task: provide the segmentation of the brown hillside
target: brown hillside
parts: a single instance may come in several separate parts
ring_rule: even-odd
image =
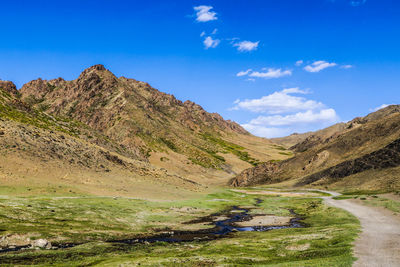
[[[400,111],[399,106],[390,106],[362,118],[357,118],[345,124],[344,129],[337,131],[333,131],[333,134],[320,139],[314,138],[311,143],[311,137],[294,147],[297,148],[301,147],[300,152],[296,153],[295,157],[279,162],[262,165],[257,167],[257,172],[246,170],[230,182],[235,186],[240,186],[263,183],[269,184],[287,181],[299,186],[312,185],[316,185],[325,186],[337,183],[345,177],[373,169],[379,170],[395,167],[399,165],[399,159],[398,146],[394,145],[400,137]],[[381,182],[379,186],[386,189],[394,187],[385,182]],[[371,181],[364,181],[366,185]],[[262,170],[262,166],[264,166],[265,171]],[[370,177],[371,180],[377,177]],[[359,183],[359,187],[364,186]],[[330,128],[328,132],[332,132]]]
[[[203,190],[209,185],[222,184],[244,169],[263,161],[288,158],[276,146],[266,139],[253,136],[235,122],[224,120],[219,114],[206,112],[202,107],[190,101],[183,102],[170,95],[158,91],[146,83],[122,77],[118,78],[101,65],[96,65],[85,70],[76,80],[66,81],[61,78],[50,80],[38,79],[25,84],[19,92],[12,82],[0,81],[0,151],[1,155],[0,176],[4,181],[3,186],[26,186],[31,183],[39,187],[58,186],[76,187],[87,192],[99,194],[126,194],[150,192],[182,190],[196,191]]]

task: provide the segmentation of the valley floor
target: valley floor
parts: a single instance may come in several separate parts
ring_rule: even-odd
[[[351,266],[355,259],[352,254],[352,243],[356,239],[360,226],[358,220],[348,212],[337,208],[324,205],[322,197],[325,193],[299,191],[294,194],[282,194],[281,190],[273,194],[254,194],[239,192],[221,188],[213,193],[191,199],[175,201],[155,201],[125,198],[83,196],[63,197],[57,196],[27,197],[5,196],[0,197],[0,245],[3,249],[0,253],[0,262],[2,266],[28,265],[77,266],[178,266],[210,266],[233,265],[284,266]],[[176,233],[186,233],[204,231],[208,232],[215,227],[215,222],[228,219],[243,214],[243,210],[248,210],[249,215],[242,219],[243,223],[229,226],[236,227],[245,227],[255,223],[261,230],[263,226],[281,226],[287,224],[290,218],[299,217],[302,225],[291,228],[269,228],[265,231],[233,231],[227,234],[210,238],[206,236],[184,242],[147,241],[143,242],[121,242],[121,240],[142,240],[162,234],[173,238]],[[52,243],[46,248],[39,248],[37,244],[41,238]],[[248,188],[249,193],[258,189]],[[13,248],[19,251],[4,251]],[[69,244],[69,248],[61,248]],[[17,249],[26,246],[21,250]]]

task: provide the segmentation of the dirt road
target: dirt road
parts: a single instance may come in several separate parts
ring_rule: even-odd
[[[394,215],[389,211],[383,208],[378,208],[366,206],[362,204],[357,203],[353,200],[335,200],[330,197],[326,197],[325,200],[328,205],[331,205],[348,211],[354,215],[361,221],[362,231],[358,239],[356,240],[354,250],[355,255],[358,259],[353,266],[362,267],[370,266],[377,267],[385,267],[400,266],[400,217]],[[339,194],[331,192],[334,196]]]

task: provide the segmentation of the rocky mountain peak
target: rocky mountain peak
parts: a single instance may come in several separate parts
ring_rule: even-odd
[[[100,64],[98,64],[90,67],[84,70],[80,75],[77,80],[79,82],[87,83],[88,80],[92,80],[98,82],[102,81],[103,79],[105,83],[109,82],[114,83],[117,79],[117,77],[110,71]]]
[[[0,88],[4,90],[14,96],[16,96],[18,95],[18,91],[14,83],[10,81],[4,81],[0,80]]]
[[[89,67],[82,72],[82,74],[88,73],[94,71],[108,71],[105,67],[105,66],[101,64],[98,64],[94,65],[90,67]]]

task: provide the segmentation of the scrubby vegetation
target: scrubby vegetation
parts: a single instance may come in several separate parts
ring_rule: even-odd
[[[244,151],[245,148],[235,144],[226,141],[222,139],[212,135],[208,133],[202,134],[202,136],[205,140],[206,140],[212,144],[218,145],[222,150],[221,152],[224,153],[231,153],[235,155],[242,160],[247,162],[255,166],[260,163],[258,160],[250,156],[248,152]]]

